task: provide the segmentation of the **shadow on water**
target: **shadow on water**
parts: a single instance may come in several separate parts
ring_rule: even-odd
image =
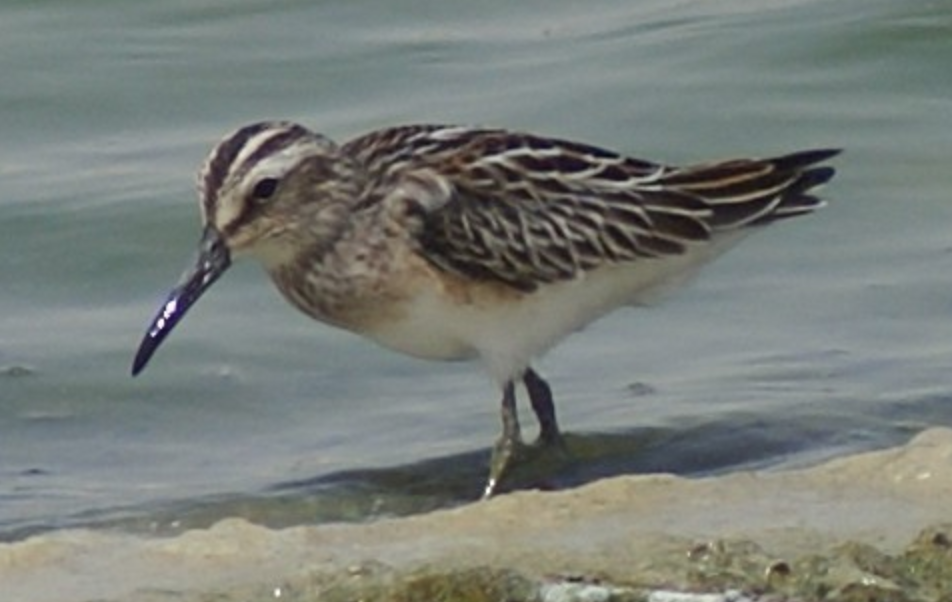
[[[784,417],[734,413],[707,420],[685,418],[672,427],[638,428],[614,433],[565,433],[567,454],[543,454],[531,457],[505,480],[502,492],[518,489],[566,490],[603,478],[629,474],[669,473],[687,477],[704,477],[742,469],[793,468],[817,463],[834,456],[901,444],[924,427],[920,423],[896,421],[892,431],[867,428],[866,420],[880,420],[874,417],[815,415],[810,414]],[[226,517],[238,517],[272,528],[332,522],[353,522],[410,515],[473,502],[479,498],[486,475],[489,452],[483,449],[400,466],[345,471],[303,480],[280,483],[257,493],[224,494],[139,507],[107,510],[73,516],[55,527],[92,527],[163,536],[209,526]],[[26,526],[0,534],[0,541],[14,541],[50,528]]]

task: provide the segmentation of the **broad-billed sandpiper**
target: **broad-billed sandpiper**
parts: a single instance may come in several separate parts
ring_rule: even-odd
[[[200,172],[198,185],[204,225],[197,261],[174,288],[152,322],[135,356],[132,372],[137,375],[188,309],[239,255],[257,257],[288,302],[316,320],[360,334],[384,346],[416,357],[440,360],[481,359],[502,390],[502,434],[494,447],[485,496],[491,495],[511,461],[523,448],[515,402],[515,384],[522,382],[540,426],[539,444],[554,446],[562,444],[549,385],[531,368],[531,362],[571,333],[619,307],[642,304],[684,280],[751,231],[779,219],[809,213],[823,204],[811,191],[835,175],[832,167],[818,165],[836,154],[838,150],[810,150],[767,159],[737,159],[677,167],[632,158],[585,144],[501,130],[439,125],[412,125],[375,131],[341,145],[296,123],[270,121],[247,125],[228,136],[213,149]]]

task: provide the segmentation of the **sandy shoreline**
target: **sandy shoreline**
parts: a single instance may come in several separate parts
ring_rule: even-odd
[[[445,586],[444,577],[471,593],[495,587],[523,588],[540,599],[539,584],[592,579],[639,588],[699,589],[706,569],[746,564],[765,587],[781,588],[798,577],[804,557],[849,548],[894,559],[929,545],[952,567],[944,523],[952,524],[952,428],[925,431],[903,447],[842,458],[809,469],[783,472],[743,472],[715,478],[686,479],[665,475],[619,477],[563,492],[520,492],[450,510],[365,524],[333,524],[272,530],[237,519],[226,519],[211,527],[164,539],[81,530],[55,532],[0,546],[0,599],[21,602],[109,600],[204,600],[214,593],[216,600],[282,599],[287,600],[345,599],[356,592],[368,599],[415,599],[411,594],[388,594],[424,578],[428,593]],[[861,565],[850,578],[886,588],[902,589],[901,580],[864,576]],[[710,581],[711,587],[751,587],[740,576],[737,583]]]

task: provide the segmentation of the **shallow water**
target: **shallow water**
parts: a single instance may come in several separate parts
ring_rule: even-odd
[[[952,356],[949,289],[952,157],[952,10],[938,2],[880,0],[736,2],[493,2],[457,6],[430,0],[401,5],[376,0],[361,2],[16,3],[0,7],[0,121],[6,140],[0,155],[0,540],[67,525],[98,523],[163,531],[239,513],[276,525],[406,512],[470,500],[479,490],[488,447],[497,434],[497,393],[476,365],[426,363],[396,356],[350,335],[310,323],[280,300],[256,265],[238,265],[190,314],[139,379],[129,378],[130,359],[149,318],[190,257],[199,229],[193,189],[193,172],[217,138],[244,122],[273,117],[296,119],[339,139],[398,122],[454,122],[496,125],[577,139],[662,161],[687,162],[736,155],[763,155],[814,146],[844,146],[826,210],[753,236],[660,307],[618,313],[571,339],[538,364],[555,388],[562,426],[578,438],[581,460],[542,483],[556,488],[619,472],[652,471],[704,474],[751,466],[793,466],[848,452],[902,442],[925,425],[952,424],[948,366]]]

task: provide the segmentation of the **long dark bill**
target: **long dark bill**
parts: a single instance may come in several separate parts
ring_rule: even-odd
[[[143,370],[158,347],[191,307],[212,284],[227,270],[231,263],[230,253],[219,232],[213,226],[206,226],[199,246],[197,258],[193,267],[186,272],[172,291],[153,320],[138,349],[132,365],[132,375],[136,376]]]

